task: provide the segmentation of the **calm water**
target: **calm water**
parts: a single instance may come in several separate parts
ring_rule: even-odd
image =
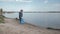
[[[39,26],[47,27],[60,28],[60,13],[23,13],[23,18],[25,22]],[[3,15],[9,18],[18,18],[19,14],[17,13],[10,13],[8,14],[6,13]]]

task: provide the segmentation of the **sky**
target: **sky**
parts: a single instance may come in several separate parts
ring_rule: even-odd
[[[60,0],[0,0],[0,8],[1,8],[5,11],[18,11],[22,9],[25,11],[60,11]]]

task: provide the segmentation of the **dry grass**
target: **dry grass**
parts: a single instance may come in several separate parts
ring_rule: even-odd
[[[0,16],[0,23],[4,23],[4,17],[2,16]]]

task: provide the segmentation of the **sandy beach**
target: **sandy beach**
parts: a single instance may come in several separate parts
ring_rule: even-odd
[[[0,24],[0,34],[60,34],[60,31],[56,30],[51,30],[43,28],[41,28],[34,26],[30,24],[24,23],[26,24],[19,24],[18,20],[14,19],[5,18],[5,23],[4,24]]]

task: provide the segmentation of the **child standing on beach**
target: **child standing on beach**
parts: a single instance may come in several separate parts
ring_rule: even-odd
[[[19,15],[19,19],[20,23],[21,23],[23,15],[23,10],[20,10]]]

